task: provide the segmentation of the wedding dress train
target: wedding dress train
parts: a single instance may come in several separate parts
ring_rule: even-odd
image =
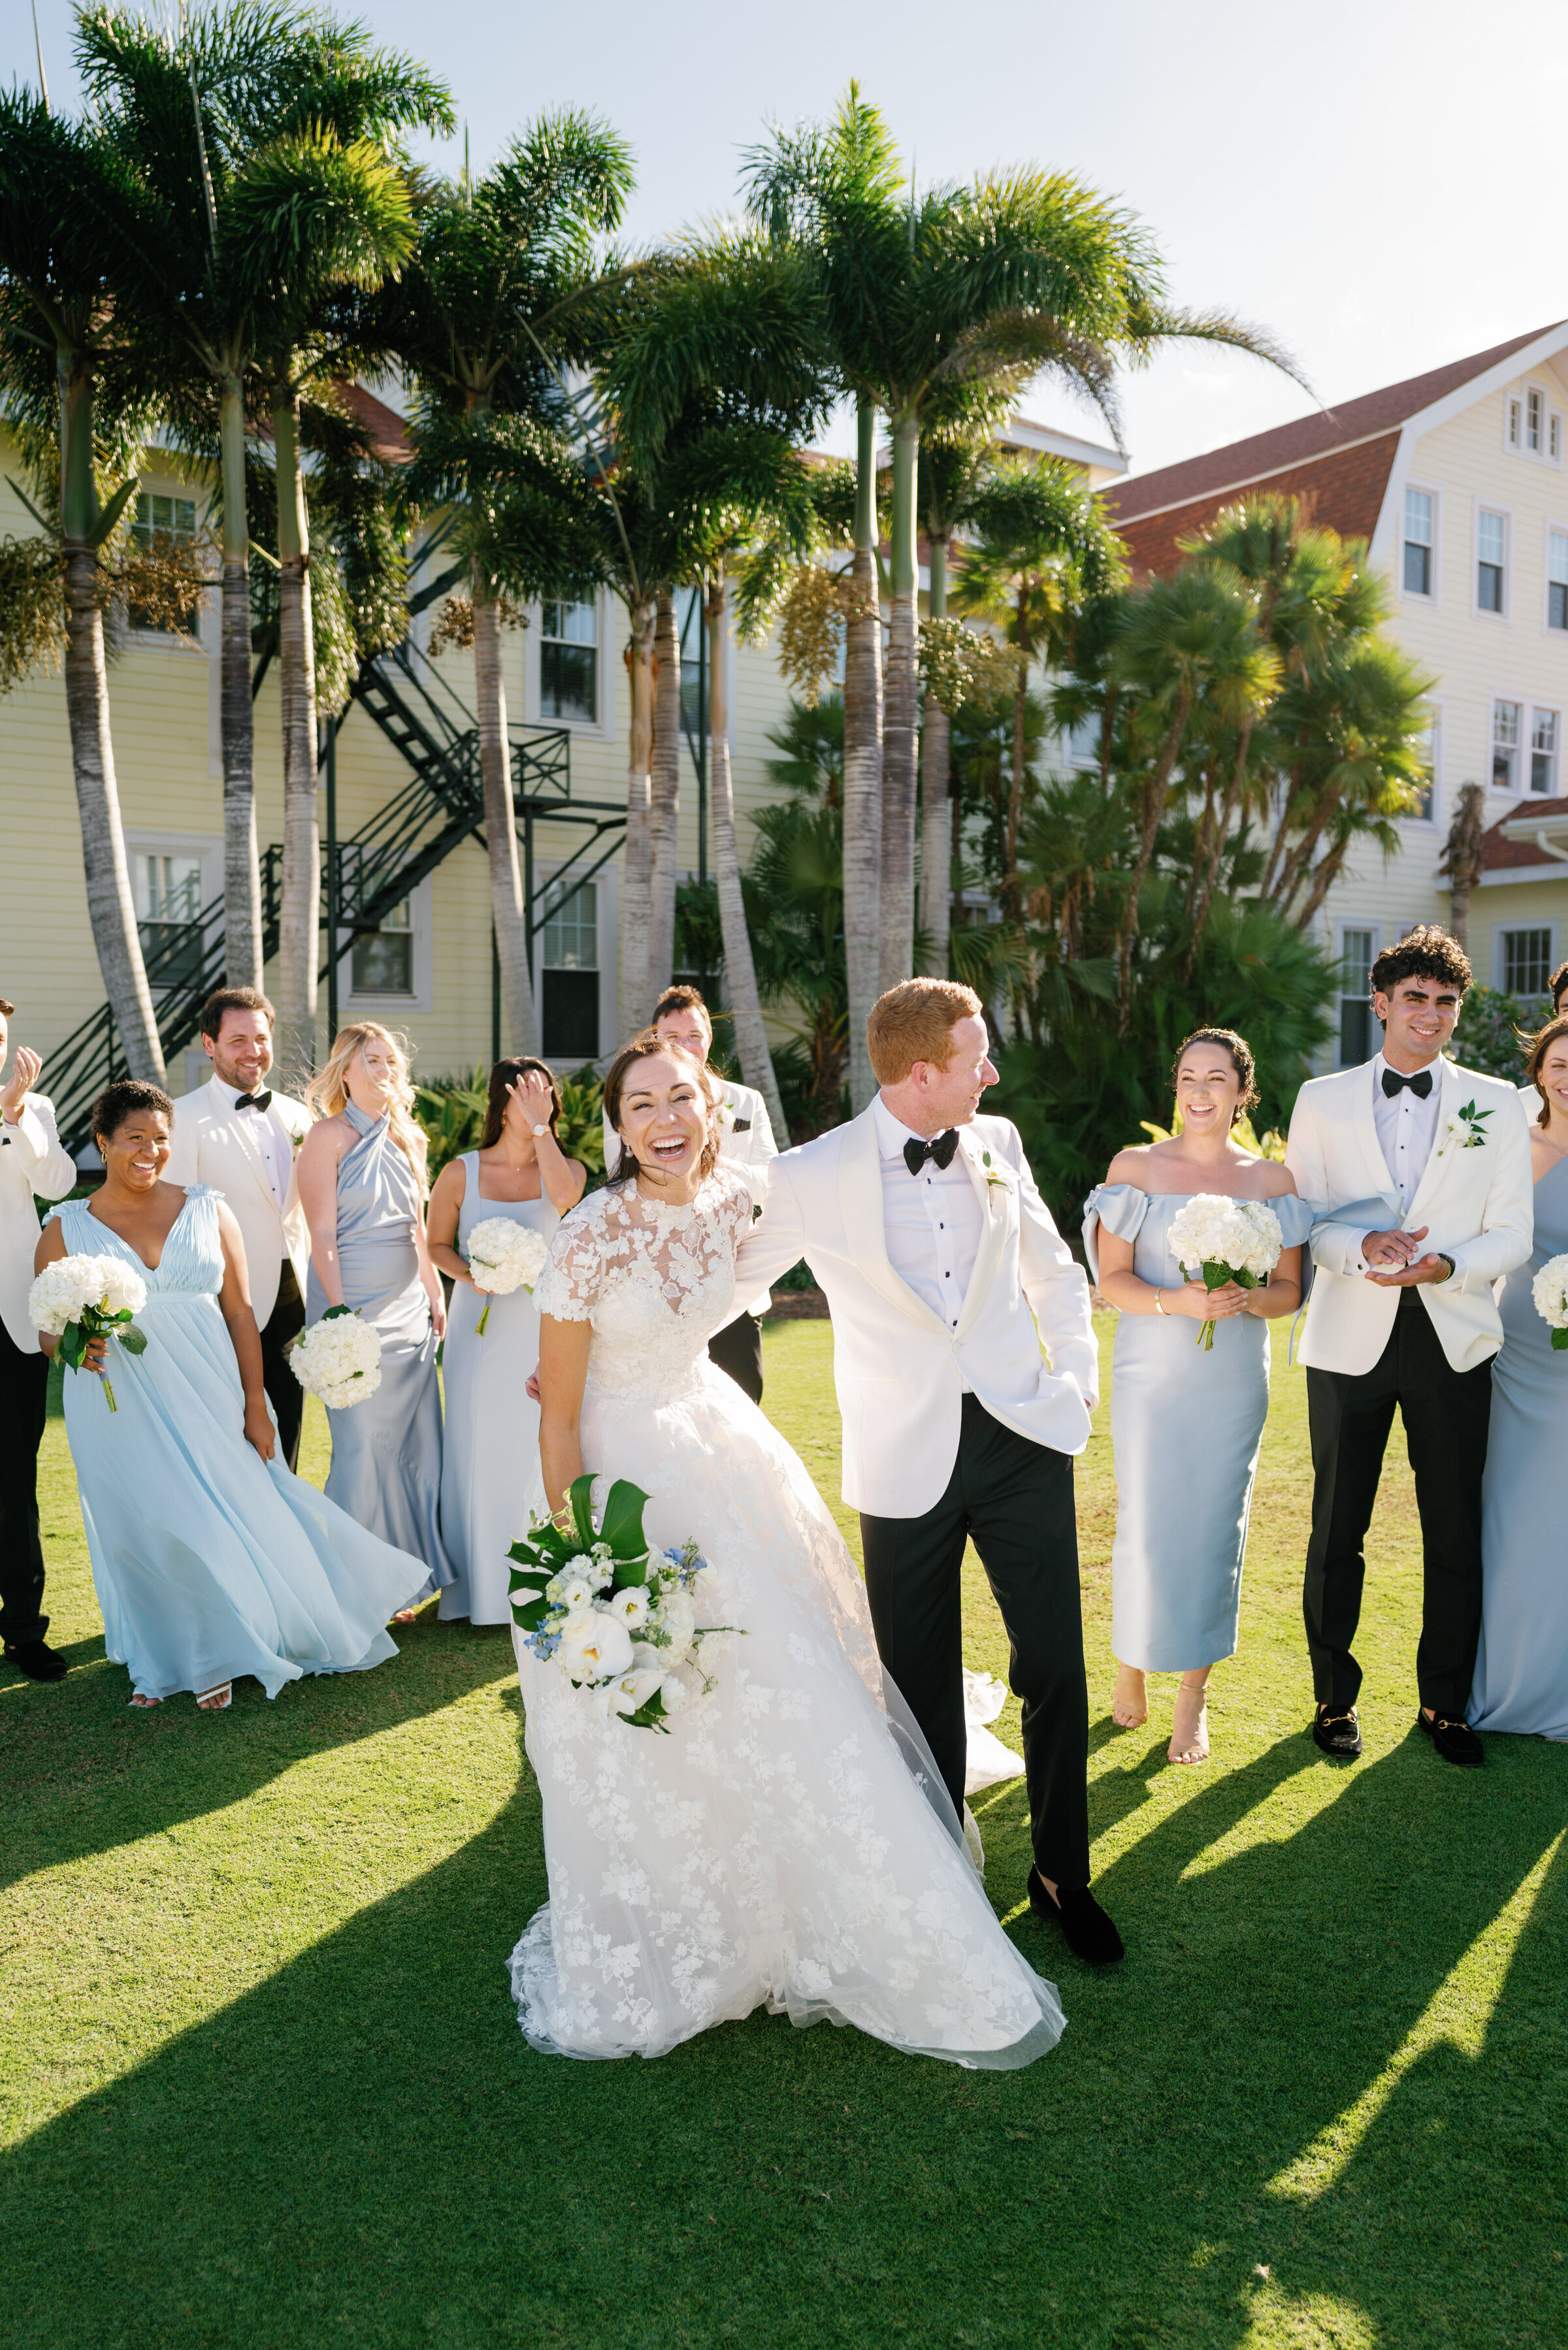
[[[672,1546],[694,1536],[717,1576],[704,1620],[738,1627],[703,1649],[715,1685],[660,1733],[603,1719],[585,1695],[517,1643],[529,1754],[542,1794],[549,1896],[512,1953],[512,1978],[524,2033],[538,2049],[585,2058],[660,2054],[710,2026],[765,2006],[797,2023],[849,2022],[898,2048],[972,2066],[1018,2067],[1048,2051],[1064,2026],[1054,1988],[1033,1973],[995,1918],[929,1752],[877,1659],[864,1589],[842,1539],[798,1457],[737,1387],[705,1359],[707,1337],[732,1315],[734,1253],[751,1221],[750,1194],[722,1166],[687,1208],[648,1203],[632,1185],[596,1192],[561,1223],[535,1297],[541,1314],[593,1324],[581,1441],[597,1502],[616,1477],[644,1488],[649,1542]]]

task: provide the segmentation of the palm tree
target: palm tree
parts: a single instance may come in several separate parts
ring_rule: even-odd
[[[421,390],[426,437],[440,420],[461,419],[482,432],[490,419],[550,420],[563,411],[560,369],[578,365],[590,354],[595,307],[604,282],[595,240],[617,226],[634,182],[630,151],[621,137],[587,112],[564,110],[539,118],[484,175],[435,182],[422,192],[418,249],[389,306],[388,335]],[[450,486],[468,482],[459,544],[469,563],[472,605],[476,702],[493,913],[508,1050],[537,1050],[536,1019],[527,948],[529,924],[517,852],[503,667],[500,552],[492,517],[476,501],[480,473],[448,474]],[[648,755],[639,687],[649,661],[651,607],[639,582],[633,629],[633,760]],[[460,445],[449,433],[432,444],[438,473]],[[625,921],[634,920],[629,883]]]
[[[26,400],[42,368],[49,369],[58,475],[58,558],[63,564],[66,608],[64,672],[90,927],[109,1003],[131,1074],[161,1082],[165,1070],[139,938],[119,814],[104,647],[99,555],[136,491],[135,472],[104,502],[97,467],[98,400],[103,372],[130,357],[97,225],[104,211],[134,199],[120,161],[100,133],[53,118],[46,102],[18,88],[0,95],[0,359],[6,391]]]
[[[1483,842],[1485,794],[1480,786],[1474,783],[1466,783],[1460,789],[1438,870],[1449,879],[1451,889],[1449,931],[1461,948],[1468,948],[1468,921],[1471,891],[1480,881],[1484,870]]]

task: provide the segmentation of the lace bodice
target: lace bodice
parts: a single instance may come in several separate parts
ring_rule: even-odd
[[[709,1337],[734,1314],[734,1257],[752,1220],[751,1194],[738,1175],[721,1162],[689,1206],[668,1206],[643,1197],[635,1182],[594,1191],[560,1222],[535,1298],[539,1312],[560,1321],[588,1320],[593,1327],[587,1385],[608,1396],[670,1401],[694,1385]]]

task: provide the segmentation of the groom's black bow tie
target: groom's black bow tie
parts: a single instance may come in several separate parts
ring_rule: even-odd
[[[250,1094],[243,1094],[238,1097],[234,1105],[237,1110],[251,1110],[265,1111],[269,1107],[273,1097],[270,1089],[265,1089]]]
[[[922,1140],[911,1136],[903,1146],[903,1155],[911,1174],[919,1176],[928,1157],[940,1170],[946,1170],[951,1162],[958,1149],[959,1137],[957,1128],[950,1128],[937,1138]]]
[[[1432,1073],[1428,1068],[1407,1076],[1386,1066],[1382,1076],[1383,1093],[1389,1097],[1397,1097],[1401,1090],[1407,1087],[1418,1097],[1424,1099],[1431,1094],[1433,1081]]]

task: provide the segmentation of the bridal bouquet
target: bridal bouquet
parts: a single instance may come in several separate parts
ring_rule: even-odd
[[[646,1492],[624,1480],[611,1485],[597,1528],[590,1506],[592,1472],[580,1476],[570,1488],[572,1525],[565,1532],[550,1519],[532,1523],[527,1537],[511,1545],[510,1596],[516,1624],[531,1654],[587,1691],[602,1718],[617,1716],[630,1725],[669,1731],[669,1718],[712,1685],[699,1661],[701,1643],[731,1627],[697,1627],[695,1599],[712,1596],[713,1574],[691,1538],[678,1550],[651,1550],[641,1528]]]
[[[370,1398],[380,1385],[380,1337],[374,1326],[360,1320],[354,1309],[342,1305],[328,1307],[319,1321],[302,1331],[287,1351],[291,1368],[303,1388],[332,1409],[348,1409]]]
[[[1551,1346],[1555,1350],[1568,1350],[1568,1255],[1561,1254],[1548,1261],[1534,1276],[1532,1286],[1533,1301],[1537,1311],[1552,1330]]]
[[[1200,1193],[1190,1198],[1172,1221],[1168,1243],[1186,1274],[1200,1274],[1208,1293],[1232,1282],[1248,1290],[1260,1285],[1279,1261],[1283,1246],[1280,1221],[1267,1202]],[[1196,1343],[1206,1350],[1212,1348],[1215,1322],[1204,1320]]]
[[[506,1219],[487,1219],[474,1226],[469,1237],[469,1269],[475,1288],[489,1294],[476,1326],[477,1336],[484,1336],[489,1318],[491,1295],[510,1295],[521,1286],[532,1290],[548,1258],[548,1243],[541,1233]]]
[[[119,1257],[70,1254],[47,1266],[32,1283],[27,1303],[32,1326],[59,1336],[58,1355],[70,1369],[80,1371],[88,1345],[99,1336],[115,1338],[130,1355],[140,1355],[148,1345],[145,1334],[135,1325],[134,1316],[146,1304],[146,1285],[133,1269]],[[119,1410],[111,1382],[106,1375],[102,1383],[110,1412]]]

